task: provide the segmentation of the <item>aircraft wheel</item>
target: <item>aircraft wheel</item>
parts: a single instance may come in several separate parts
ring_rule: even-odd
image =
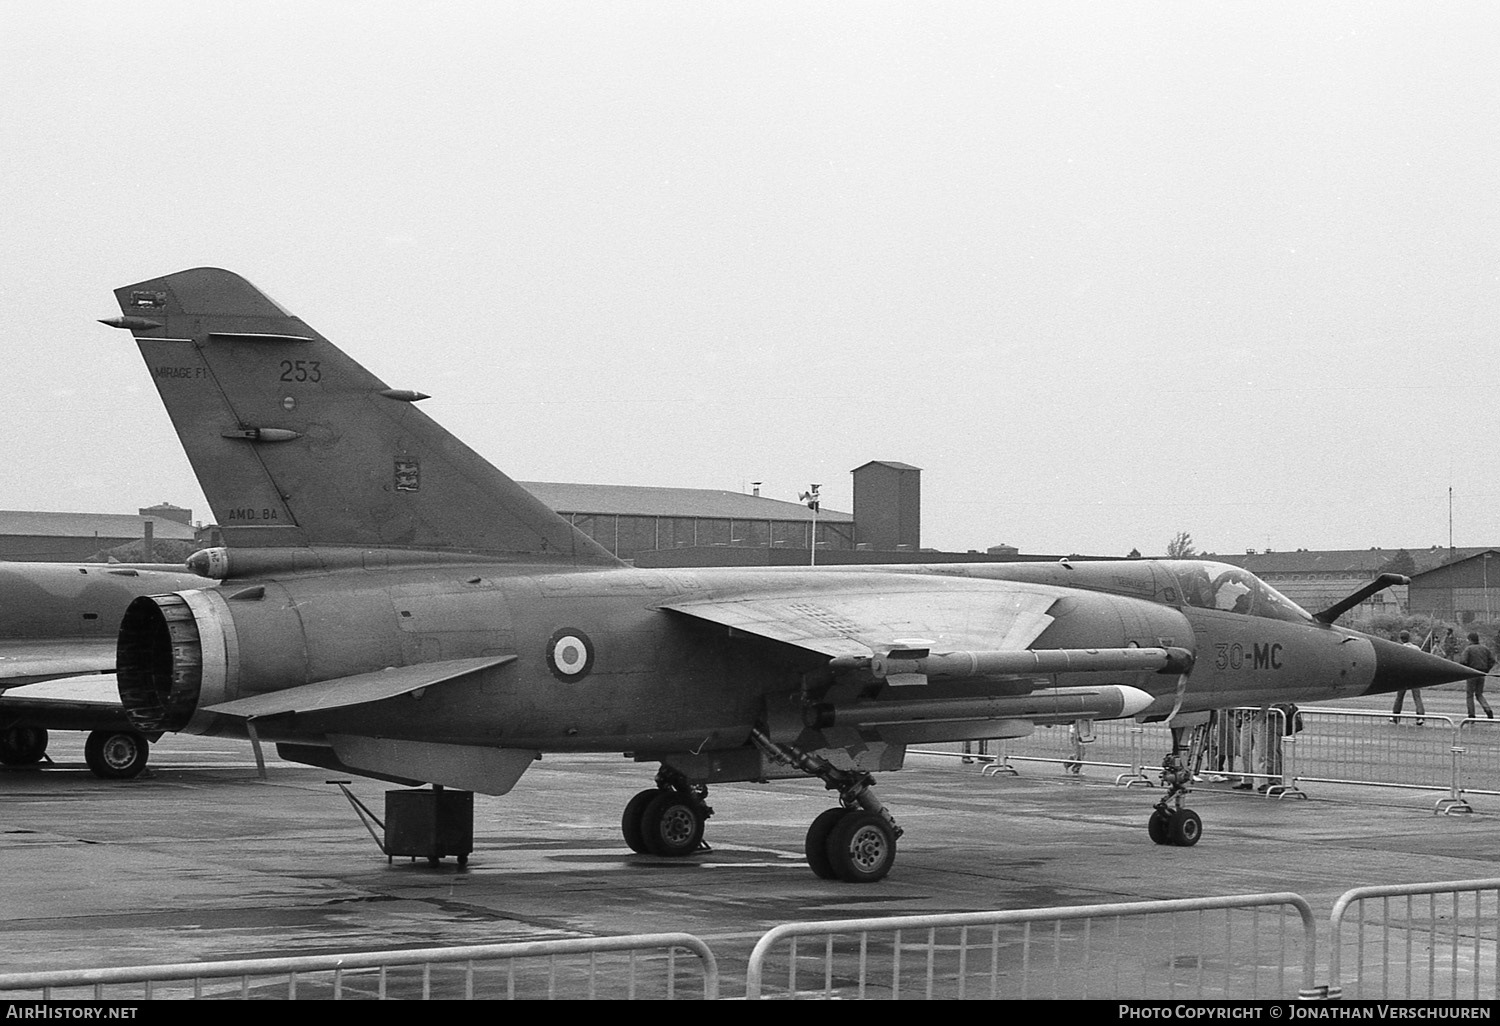
[[[14,766],[31,765],[41,761],[45,755],[48,741],[48,733],[44,728],[32,727],[16,727],[0,732],[0,763]]]
[[[1173,845],[1187,847],[1195,845],[1201,837],[1202,829],[1201,819],[1197,813],[1190,809],[1179,809],[1172,818],[1169,827],[1170,841]]]
[[[813,822],[806,835],[805,852],[809,867],[818,878],[828,880],[834,880],[839,878],[828,852],[829,839],[834,828],[849,810],[842,807],[837,807],[823,811]]]
[[[1164,845],[1171,843],[1170,834],[1170,829],[1174,814],[1165,809],[1158,808],[1153,811],[1148,821],[1148,833],[1151,839],[1155,844]]]
[[[698,849],[703,835],[705,819],[696,804],[673,790],[660,791],[646,804],[641,817],[641,830],[643,842],[651,854],[667,857],[682,857],[692,853]]]
[[[827,853],[832,867],[839,878],[849,883],[873,883],[885,877],[894,864],[896,851],[896,838],[889,825],[881,815],[862,809],[848,811],[834,826],[828,841]]]
[[[131,779],[143,772],[149,757],[149,743],[143,735],[133,731],[118,731],[98,730],[91,733],[86,740],[85,755],[86,762],[93,774],[103,779]]]
[[[622,815],[621,830],[624,840],[632,851],[643,854],[650,853],[643,836],[642,822],[643,814],[647,805],[661,792],[658,788],[650,788],[637,793],[627,804]]]

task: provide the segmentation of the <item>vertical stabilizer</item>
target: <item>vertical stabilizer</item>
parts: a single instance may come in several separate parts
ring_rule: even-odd
[[[115,290],[123,315],[104,323],[131,329],[211,507],[231,547],[344,546],[475,553],[490,556],[614,564],[616,559],[416,408],[421,393],[393,389],[238,275],[216,268],[195,268]]]

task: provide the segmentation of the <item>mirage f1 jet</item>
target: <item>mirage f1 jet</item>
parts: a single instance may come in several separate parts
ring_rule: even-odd
[[[900,769],[908,744],[1025,735],[1036,725],[1113,717],[1180,718],[1222,706],[1325,699],[1411,688],[1464,678],[1470,671],[1438,658],[1338,627],[1307,614],[1250,574],[1221,564],[1178,561],[866,568],[641,570],[625,566],[417,409],[423,393],[386,384],[245,280],[223,269],[195,268],[116,290],[122,314],[103,322],[132,332],[228,543],[188,563],[221,587],[176,590],[135,600],[122,618],[118,658],[119,696],[138,730],[250,735],[275,742],[282,758],[378,778],[505,794],[542,752],[617,752],[661,765],[654,784],[625,803],[621,832],[634,850],[675,857],[698,851],[708,815],[707,784],[800,776],[820,778],[839,798],[807,831],[806,856],[819,877],[878,881],[893,865],[899,828],[874,793],[872,773]],[[1154,839],[1194,843],[1200,826],[1177,790],[1151,817]]]

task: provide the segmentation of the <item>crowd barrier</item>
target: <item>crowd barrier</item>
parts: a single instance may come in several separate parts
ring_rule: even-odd
[[[1249,781],[1272,797],[1305,797],[1304,785],[1322,783],[1443,792],[1434,803],[1435,811],[1452,814],[1472,811],[1468,795],[1500,796],[1500,720],[1345,710],[1322,707],[1301,707],[1291,724],[1282,709],[1241,708],[1222,711],[1199,774],[1203,780]],[[1120,784],[1156,784],[1162,759],[1171,748],[1170,730],[1163,724],[1139,724],[1128,719],[1095,722],[1087,736],[1065,726],[1041,727],[1027,737],[971,744],[972,752],[921,750],[913,751],[980,761],[984,775],[1017,774],[1020,764],[1050,765],[1067,774],[1086,775],[1102,771]]]
[[[1330,927],[1331,948],[1328,997],[1436,1000],[1496,1000],[1500,963],[1496,957],[1497,926],[1500,922],[1500,878],[1397,886],[1359,888],[1345,893],[1334,904]]]
[[[388,999],[552,999],[560,996],[614,999],[671,999],[684,995],[713,999],[719,995],[716,957],[703,941],[689,934],[671,933],[623,937],[593,938],[375,952],[365,952],[117,968],[0,974],[0,998],[13,1000],[36,995],[48,1000],[115,1000],[183,998]],[[681,951],[695,959],[699,971],[692,980],[679,983]]]
[[[1079,906],[782,924],[761,935],[746,966],[745,998],[980,998],[1277,1000],[1378,999],[1495,1001],[1500,997],[1500,878],[1357,888],[1336,899],[1322,942],[1309,902],[1293,892]],[[650,935],[165,965],[0,974],[0,1000],[129,1000],[179,998],[482,999],[515,998],[659,999],[720,997],[720,962],[704,941],[689,934]],[[1326,968],[1316,958],[1320,948],[1328,953]]]
[[[1284,893],[1053,908],[786,924],[772,929],[756,944],[747,970],[746,997],[879,998],[962,999],[972,997],[1015,999],[1183,999],[1294,998],[1314,993],[1316,933],[1312,910],[1299,895]],[[785,982],[773,988],[767,983],[767,970],[774,967]]]

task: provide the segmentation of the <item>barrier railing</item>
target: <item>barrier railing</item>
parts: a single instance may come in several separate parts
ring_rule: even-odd
[[[754,947],[747,970],[746,997],[953,998],[1293,998],[1315,994],[1316,930],[1308,902],[1291,892],[1040,909],[785,924],[772,929]],[[783,967],[786,983],[768,994],[767,969]]]
[[[745,997],[887,998],[1276,999],[1500,1000],[1500,878],[1356,888],[1338,897],[1329,919],[1327,985],[1317,985],[1317,931],[1308,902],[1292,892],[1035,909],[784,924],[764,933],[749,956]],[[96,969],[0,974],[0,999],[113,1000],[192,998],[470,999],[547,998],[664,999],[719,996],[718,960],[703,941],[685,933]],[[767,982],[773,970],[784,983]]]
[[[370,999],[552,999],[561,996],[618,999],[672,999],[686,995],[716,1000],[719,986],[717,960],[704,941],[683,932],[618,937],[578,939],[145,966],[0,974],[0,997],[13,1001],[39,992],[43,999],[115,1000],[212,997]],[[702,971],[685,985],[679,981],[679,952],[687,952]]]
[[[1455,769],[1455,799],[1461,799],[1463,793],[1494,795],[1500,794],[1500,720],[1484,718],[1462,720],[1459,725],[1457,739],[1454,743]]]
[[[1223,709],[1201,769],[1206,780],[1227,779],[1251,782],[1273,797],[1305,797],[1301,784],[1322,783],[1447,792],[1433,804],[1439,813],[1472,812],[1464,794],[1500,795],[1500,721],[1483,718],[1457,721],[1447,715],[1345,710],[1322,707],[1302,707],[1291,724],[1281,709]],[[1027,737],[997,741],[995,756],[972,755],[985,775],[1018,772],[1017,764],[1033,763],[1058,766],[1064,774],[1088,775],[1089,769],[1112,771],[1118,784],[1156,783],[1158,765],[1172,743],[1166,726],[1116,720],[1095,722],[1092,739],[1080,740],[1064,727],[1041,728]]]
[[[1451,790],[1454,782],[1453,748],[1456,742],[1456,727],[1449,717],[1437,715],[1391,714],[1382,712],[1305,708],[1300,711],[1306,728],[1298,737],[1295,773],[1299,781],[1363,785],[1420,790]]]
[[[1330,922],[1330,998],[1397,999],[1495,999],[1500,996],[1500,962],[1496,961],[1497,928],[1500,924],[1500,878],[1360,888],[1346,892],[1334,904]]]

